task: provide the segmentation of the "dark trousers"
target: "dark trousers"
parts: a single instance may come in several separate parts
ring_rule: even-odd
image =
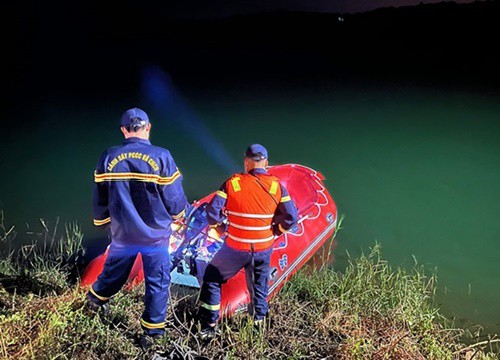
[[[236,274],[243,268],[245,269],[248,288],[251,296],[251,303],[249,307],[250,312],[256,320],[262,319],[267,315],[268,311],[267,297],[268,293],[268,282],[270,258],[272,252],[272,248],[257,252],[241,251],[233,249],[225,244],[216,254],[206,269],[204,276],[200,294],[200,304],[199,315],[202,321],[210,324],[214,323],[218,320],[220,312],[221,292],[221,285]]]
[[[116,294],[126,282],[135,260],[138,253],[141,253],[142,257],[145,280],[145,293],[144,302],[145,308],[140,321],[145,333],[152,335],[165,333],[165,320],[169,293],[170,277],[170,266],[168,246],[161,246],[152,247],[130,248],[115,249],[111,247],[102,272],[89,291],[89,296],[93,302],[101,306],[108,301],[110,297]]]

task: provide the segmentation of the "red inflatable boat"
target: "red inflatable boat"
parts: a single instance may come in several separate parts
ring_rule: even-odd
[[[298,269],[304,265],[327,240],[333,236],[337,222],[337,211],[335,203],[323,184],[324,178],[319,172],[305,166],[294,164],[270,166],[267,172],[279,178],[298,207],[299,222],[291,231],[276,238],[271,258],[268,299],[272,297]],[[205,217],[205,207],[214,195],[213,193],[193,203],[193,209],[187,218],[188,222],[179,230],[174,232],[170,240],[170,250],[173,260],[172,283],[194,287],[200,287],[206,265],[221,246],[225,235],[219,236],[214,230],[210,230]],[[238,274],[222,286],[221,314],[229,315],[240,309],[245,309],[250,300],[246,284],[245,271],[241,270]],[[81,286],[90,286],[101,272],[108,251],[91,261],[83,274]],[[144,281],[141,257],[139,254],[128,278],[127,288]]]

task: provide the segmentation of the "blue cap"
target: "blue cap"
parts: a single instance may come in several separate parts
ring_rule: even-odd
[[[245,153],[245,157],[253,159],[254,161],[258,161],[263,160],[268,158],[268,153],[265,147],[259,144],[251,144],[247,149]]]
[[[124,112],[121,118],[121,126],[126,127],[132,125],[145,125],[149,123],[149,120],[147,114],[142,110],[138,108],[132,108]]]

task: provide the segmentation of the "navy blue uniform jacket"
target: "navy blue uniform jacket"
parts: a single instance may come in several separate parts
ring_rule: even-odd
[[[94,176],[95,182],[93,196],[94,224],[100,227],[109,227],[113,246],[138,245],[154,245],[164,243],[168,244],[171,233],[171,222],[182,217],[188,204],[182,185],[182,176],[169,151],[163,148],[154,146],[147,140],[133,137],[128,139],[121,145],[109,148],[100,155]]]

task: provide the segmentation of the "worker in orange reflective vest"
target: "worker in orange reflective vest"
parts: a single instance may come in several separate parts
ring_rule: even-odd
[[[206,269],[200,294],[200,304],[198,314],[201,325],[201,338],[212,337],[216,332],[216,324],[219,317],[221,293],[221,285],[244,267],[247,275],[247,283],[251,297],[250,311],[256,323],[262,322],[268,312],[267,296],[270,258],[275,237],[290,230],[297,222],[297,209],[285,187],[280,184],[279,179],[267,173],[268,153],[264,146],[256,143],[248,147],[244,158],[245,173],[234,174],[220,188],[207,207],[207,216],[209,224],[214,227],[220,226],[223,222],[228,221],[227,237],[224,245],[216,254]]]

